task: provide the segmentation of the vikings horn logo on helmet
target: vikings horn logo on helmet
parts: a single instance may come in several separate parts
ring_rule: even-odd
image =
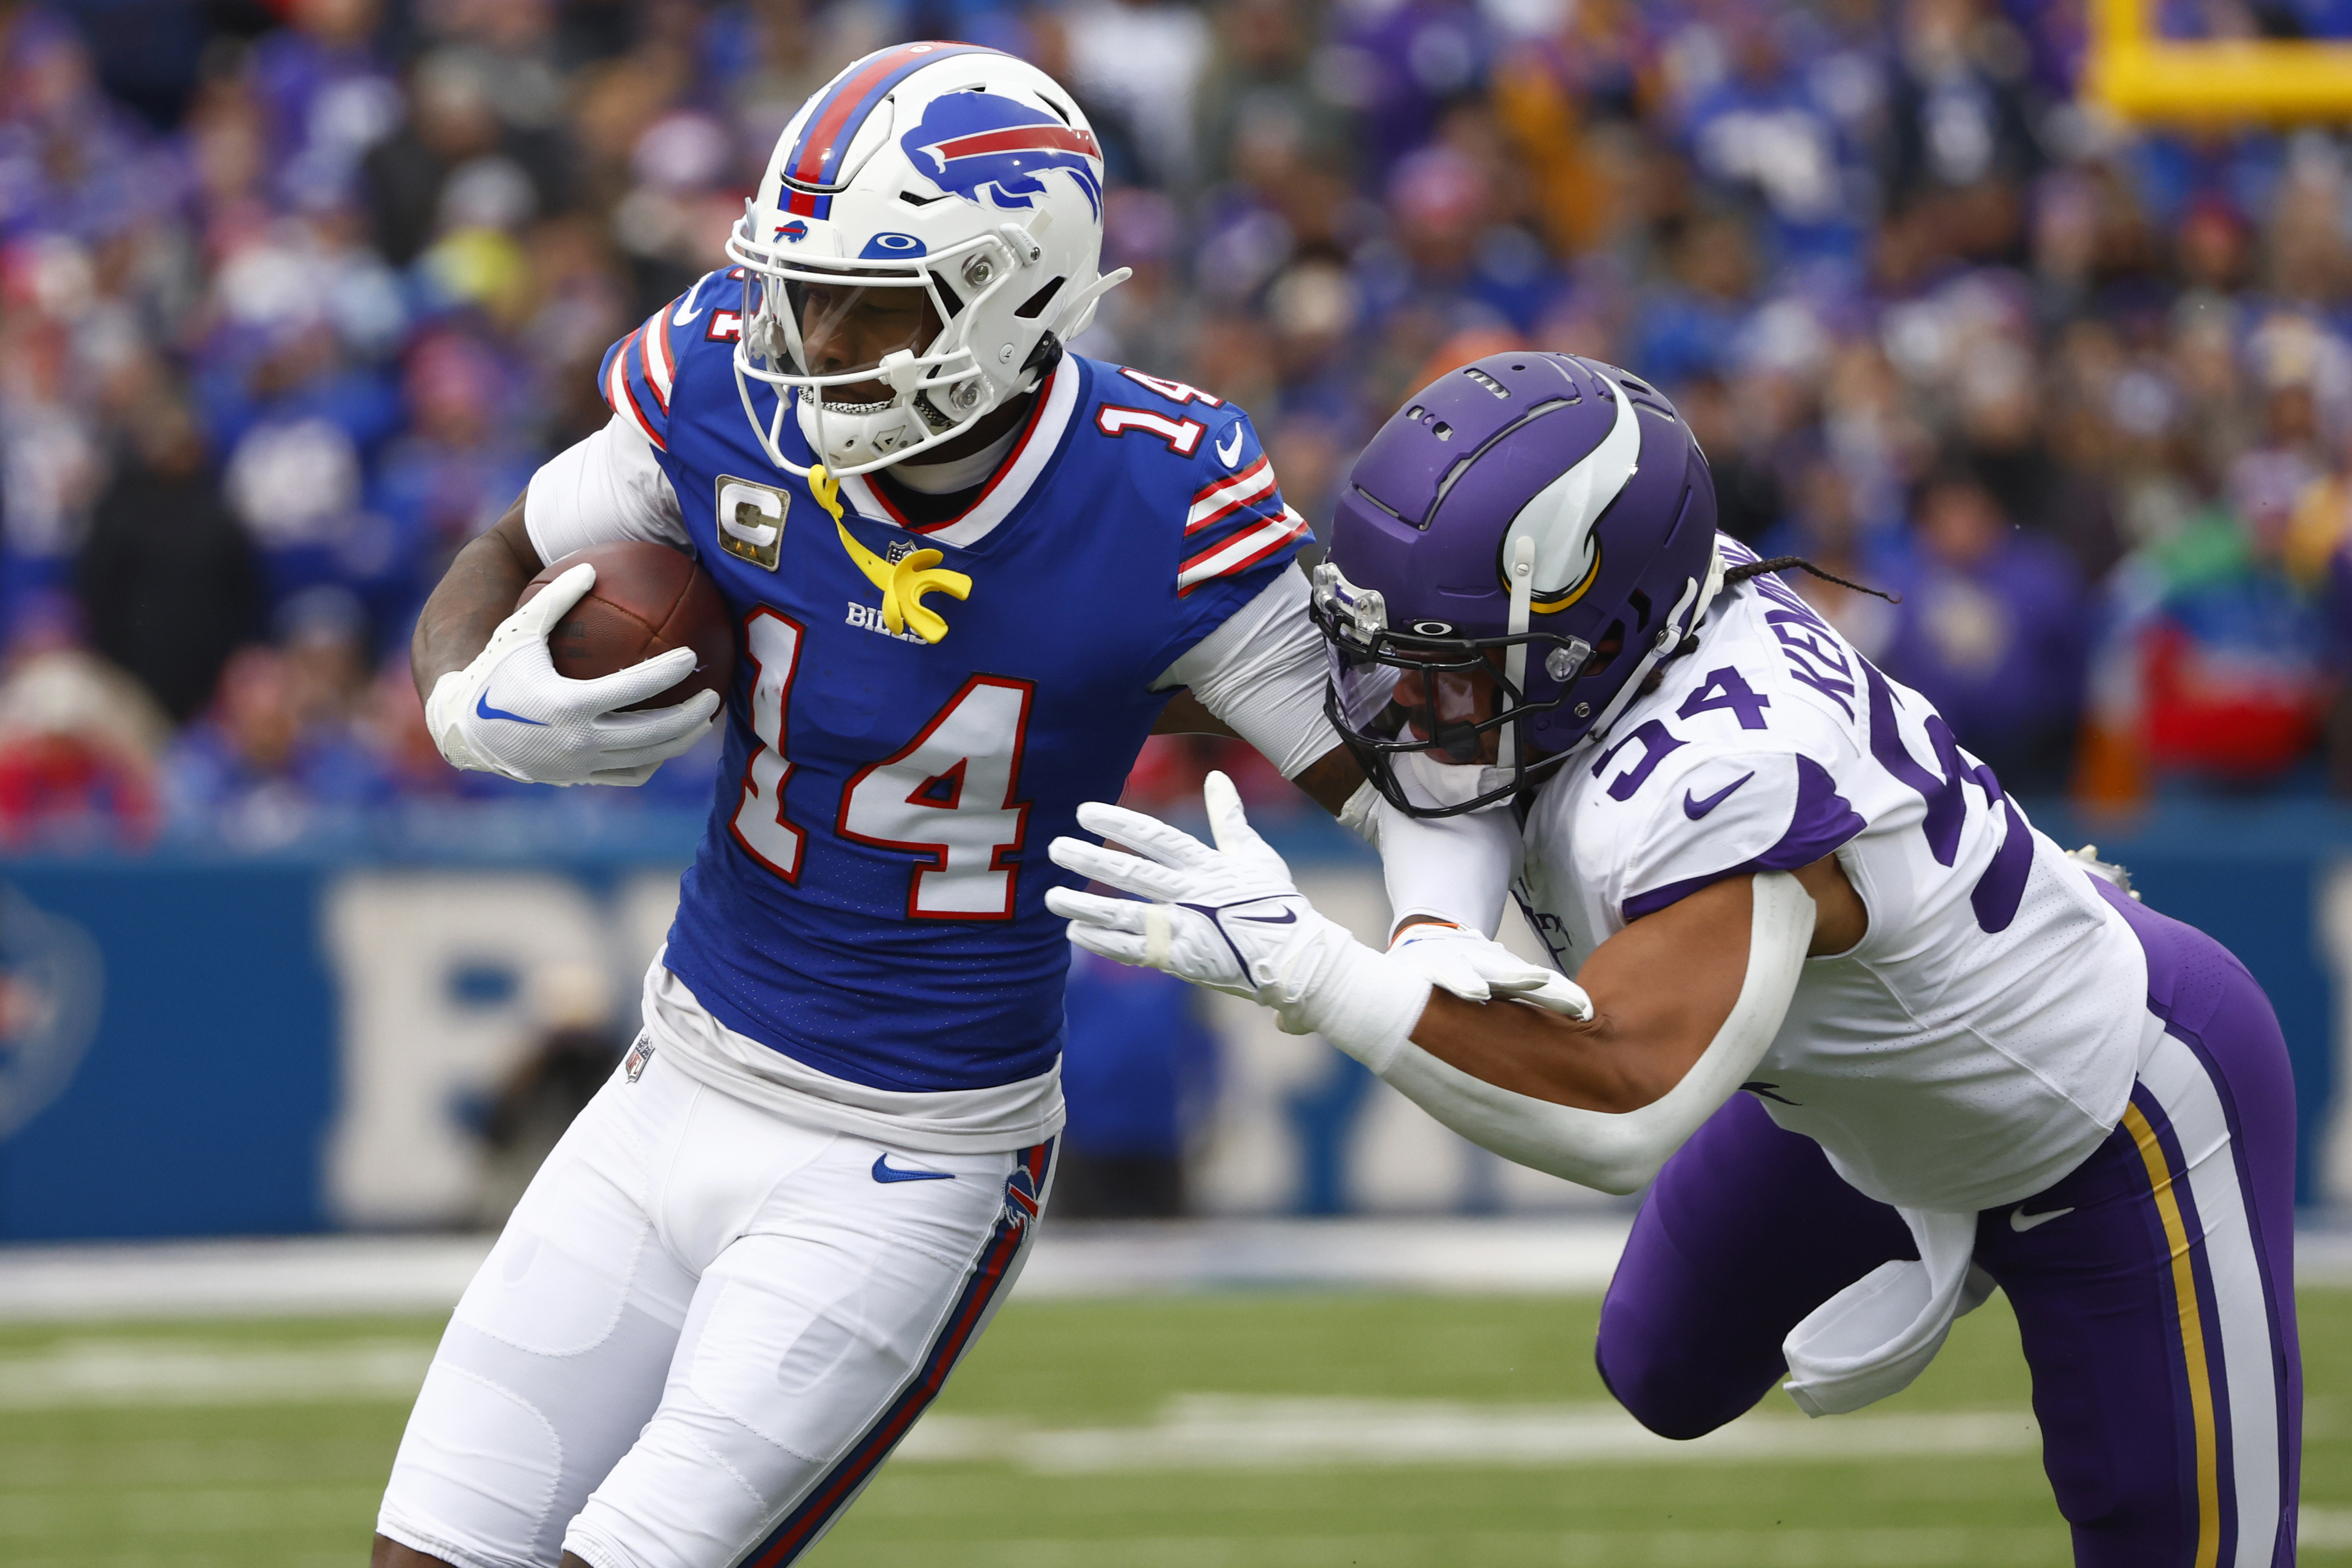
[[[1039,175],[1055,169],[1066,171],[1080,184],[1098,216],[1101,209],[1101,149],[1090,132],[1065,125],[1050,115],[998,94],[957,90],[932,100],[919,125],[900,138],[901,147],[913,167],[945,190],[979,204],[983,190],[992,190],[992,204],[1001,207],[1033,207],[1031,197],[1045,191]]]
[[[1615,411],[1608,433],[1586,457],[1573,464],[1529,500],[1507,529],[1497,549],[1497,580],[1507,593],[1510,580],[1505,563],[1519,538],[1531,538],[1535,545],[1535,579],[1530,609],[1540,614],[1558,614],[1579,602],[1598,579],[1601,564],[1598,525],[1633,476],[1640,455],[1642,438],[1631,399],[1604,375],[1598,375],[1611,392]]]

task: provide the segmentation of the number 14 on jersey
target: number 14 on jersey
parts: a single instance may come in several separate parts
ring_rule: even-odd
[[[975,673],[898,752],[862,767],[845,784],[834,829],[844,839],[925,857],[912,870],[905,905],[908,918],[969,921],[1011,919],[1018,868],[1004,862],[1024,842],[1028,805],[1013,798],[1034,690],[1030,682]],[[785,816],[783,790],[793,771],[784,740],[804,627],[790,618],[762,606],[747,617],[745,645],[753,667],[750,717],[759,746],[748,763],[731,827],[737,844],[786,882],[798,882],[808,831]]]

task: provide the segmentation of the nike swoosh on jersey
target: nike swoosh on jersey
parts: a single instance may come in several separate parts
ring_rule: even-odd
[[[1695,821],[1703,818],[1731,795],[1754,777],[1752,772],[1703,799],[1695,799],[1686,789],[1684,808],[1688,818]]]
[[[2072,1206],[2030,1215],[2021,1206],[2013,1210],[2010,1217],[2011,1227],[2015,1232],[2021,1234],[2075,1211]]]
[[[1229,447],[1223,440],[1215,445],[1216,454],[1222,463],[1230,469],[1235,466],[1242,448],[1242,431],[1236,425],[1229,433],[1231,443]]]
[[[872,1167],[873,1179],[878,1183],[891,1183],[955,1179],[954,1173],[899,1169],[888,1166],[887,1153],[878,1154]]]
[[[547,721],[533,720],[514,712],[490,707],[487,700],[487,689],[478,696],[477,715],[486,719],[500,719],[545,728]]]

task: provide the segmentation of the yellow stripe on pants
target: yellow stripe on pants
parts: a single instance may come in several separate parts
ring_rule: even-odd
[[[2216,1422],[2214,1404],[2189,1237],[2171,1173],[2154,1130],[2137,1105],[2126,1104],[2124,1119],[2146,1164],[2169,1248],[2195,1430],[2199,1527],[2195,1568],[2216,1568],[2221,1539]]]

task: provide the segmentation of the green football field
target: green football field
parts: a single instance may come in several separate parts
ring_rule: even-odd
[[[2065,1536],[2040,1474],[2012,1324],[1999,1300],[1968,1320],[1916,1388],[1865,1414],[1808,1424],[1778,1396],[1718,1436],[1693,1446],[1646,1440],[1608,1405],[1589,1362],[1595,1300],[1271,1293],[1012,1304],[926,1424],[809,1562],[829,1568],[942,1564],[971,1568],[1396,1568],[1591,1564],[1595,1568],[1850,1568],[2065,1564]],[[0,1331],[0,1561],[16,1568],[121,1568],[169,1564],[276,1568],[363,1563],[374,1502],[436,1325],[415,1320],[16,1327]],[[2352,1290],[2303,1296],[2308,1386],[2304,1563],[2352,1563]]]

